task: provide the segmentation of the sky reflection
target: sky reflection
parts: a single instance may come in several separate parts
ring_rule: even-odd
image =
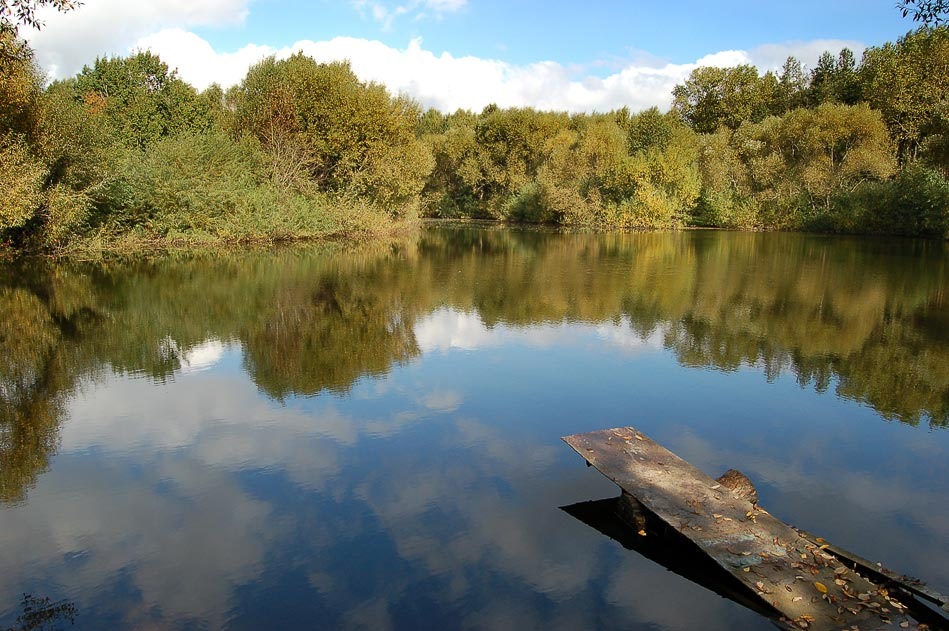
[[[857,284],[876,300],[857,304],[824,295],[840,278],[825,278],[817,289],[787,277],[771,286],[795,285],[795,291],[776,297],[748,284],[747,271],[713,290],[669,260],[710,260],[708,252],[724,252],[726,261],[755,248],[802,252],[805,266],[813,241],[756,242],[743,235],[615,239],[610,236],[496,234],[473,255],[471,233],[447,231],[377,253],[296,253],[230,263],[231,276],[205,261],[143,271],[128,268],[106,282],[81,274],[84,290],[14,291],[16,312],[42,328],[18,327],[26,343],[3,347],[16,363],[2,374],[2,451],[4,502],[0,507],[0,628],[13,624],[23,592],[71,601],[79,610],[75,628],[242,628],[281,627],[402,629],[772,628],[755,615],[615,544],[557,507],[616,495],[616,488],[558,441],[562,435],[626,424],[635,425],[713,476],[737,466],[757,482],[762,505],[783,519],[949,592],[949,433],[942,429],[938,399],[949,389],[934,369],[925,383],[904,379],[949,353],[914,322],[941,317],[942,268],[928,261],[929,276],[889,269]],[[195,321],[182,322],[167,300],[171,284],[185,301],[221,293]],[[781,318],[812,314],[810,299],[822,300],[835,317],[816,323],[814,340]],[[883,355],[900,395],[886,398],[863,365]],[[575,259],[603,256],[600,276],[571,278]],[[524,279],[547,269],[544,304],[531,301]],[[242,291],[207,288],[207,279],[231,278]],[[880,316],[880,309],[908,314],[903,320]],[[72,317],[69,335],[51,326]],[[761,315],[776,303],[791,314]]]

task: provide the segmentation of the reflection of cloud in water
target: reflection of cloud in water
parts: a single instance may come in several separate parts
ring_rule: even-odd
[[[0,592],[6,599],[22,590],[20,568],[40,569],[49,582],[60,586],[82,612],[96,592],[121,577],[130,578],[144,606],[124,615],[147,616],[142,619],[125,619],[124,624],[130,627],[146,626],[149,616],[160,615],[168,619],[197,618],[219,627],[234,586],[255,576],[269,541],[279,532],[268,519],[269,506],[244,494],[229,476],[211,471],[185,458],[160,459],[134,476],[102,459],[91,462],[67,457],[59,466],[60,475],[43,477],[28,504],[5,512],[0,547],[5,552],[0,567]]]
[[[463,400],[463,396],[458,392],[445,390],[436,390],[422,397],[420,403],[428,409],[438,412],[451,412],[457,409],[461,404]]]
[[[56,469],[42,478],[28,503],[7,513],[0,550],[15,552],[0,559],[0,587],[6,595],[19,593],[18,568],[37,568],[82,607],[103,606],[95,599],[115,581],[129,581],[139,600],[110,604],[131,628],[191,620],[210,627],[223,626],[239,589],[263,583],[298,568],[325,607],[339,614],[340,625],[385,628],[396,625],[393,612],[424,599],[443,615],[457,615],[461,625],[473,628],[576,628],[593,608],[604,608],[593,583],[636,589],[637,581],[657,582],[648,564],[626,560],[616,578],[614,558],[627,554],[557,509],[580,470],[573,467],[559,475],[560,446],[518,431],[507,432],[475,418],[451,416],[462,404],[463,394],[449,388],[417,392],[393,386],[389,408],[403,411],[378,420],[336,411],[340,398],[291,399],[285,406],[260,397],[244,375],[209,372],[162,384],[112,376],[75,398],[63,434],[63,451]],[[597,614],[610,626],[625,626],[644,609],[638,596],[611,592],[612,605]],[[693,598],[694,619],[726,619],[719,597]],[[441,413],[445,422],[431,424],[424,447],[399,432]],[[664,578],[669,608],[673,606],[683,580]],[[351,561],[367,543],[375,551],[368,567]],[[249,475],[266,478],[267,491],[242,485]],[[592,495],[601,484],[600,476],[582,476]],[[686,628],[672,613],[669,627]],[[280,497],[288,492],[294,500],[289,507]],[[539,607],[529,603],[538,597],[548,604]],[[368,587],[353,591],[356,578]]]
[[[500,428],[473,416],[455,417],[464,400],[464,389],[454,384],[426,390],[400,386],[398,373],[387,380],[387,417],[358,412],[361,399],[323,396],[276,403],[259,396],[245,375],[208,371],[163,384],[109,376],[71,402],[59,465],[41,480],[29,503],[10,512],[12,525],[0,534],[0,550],[17,552],[0,560],[0,589],[17,595],[17,568],[39,568],[82,606],[119,577],[133,583],[143,602],[113,605],[125,611],[127,626],[144,627],[156,615],[217,627],[242,588],[298,568],[318,598],[348,626],[394,627],[393,610],[422,598],[438,611],[457,613],[462,626],[474,628],[576,628],[592,610],[605,627],[629,626],[632,619],[659,620],[668,628],[689,628],[695,621],[714,620],[726,628],[735,608],[709,592],[690,596],[689,613],[679,609],[686,582],[619,548],[555,508],[571,500],[566,489],[583,479],[580,499],[599,497],[602,479],[575,464],[559,469],[563,447],[517,428]],[[375,552],[369,568],[351,561],[365,544]],[[266,479],[266,490],[241,485],[254,476]],[[403,431],[435,418],[423,435]],[[354,594],[356,577],[368,587]],[[281,502],[285,493],[294,499],[290,508]],[[609,585],[607,594],[590,585]],[[79,558],[78,567],[62,559]]]
[[[181,359],[181,373],[187,373],[194,372],[208,369],[217,364],[224,355],[226,347],[220,340],[210,339],[202,343],[189,349],[182,354]]]
[[[352,444],[356,439],[357,431],[354,420],[344,416],[331,407],[317,413],[304,411],[298,407],[280,405],[261,397],[251,388],[243,375],[230,377],[210,372],[196,378],[156,385],[144,381],[119,379],[100,384],[93,390],[80,393],[70,405],[71,420],[62,429],[62,451],[82,450],[94,446],[111,451],[125,451],[144,448],[155,449],[171,449],[195,444],[201,434],[213,428],[239,427],[328,437],[343,444]]]
[[[557,324],[546,323],[522,327],[514,327],[503,324],[487,327],[478,314],[442,308],[422,318],[416,323],[414,331],[419,347],[423,352],[459,350],[471,351],[482,348],[516,344],[542,348],[584,341],[606,343],[611,347],[621,349],[625,352],[654,351],[663,349],[664,331],[660,328],[645,336],[634,330],[628,317],[624,316],[613,322],[605,322],[596,324],[569,322]]]

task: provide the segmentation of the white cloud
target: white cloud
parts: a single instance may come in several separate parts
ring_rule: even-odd
[[[655,106],[665,109],[670,105],[672,88],[686,78],[695,67],[708,65],[731,66],[750,62],[764,69],[779,68],[787,56],[792,54],[811,66],[823,50],[838,51],[846,45],[858,52],[862,49],[858,43],[826,40],[761,47],[752,51],[730,50],[707,55],[693,63],[679,64],[633,63],[605,77],[583,76],[556,61],[545,61],[524,65],[470,56],[457,57],[447,52],[439,54],[423,48],[421,39],[412,40],[405,49],[394,48],[377,41],[340,36],[326,41],[300,41],[289,47],[278,49],[251,44],[233,53],[219,53],[196,34],[173,28],[139,39],[135,46],[156,52],[172,66],[178,68],[183,78],[202,89],[214,80],[226,86],[238,82],[250,64],[268,55],[284,58],[299,50],[321,62],[348,59],[360,79],[384,83],[393,93],[406,93],[427,106],[450,112],[460,108],[478,111],[491,102],[503,107],[524,107],[575,112],[607,111],[624,106],[636,111]]]
[[[251,0],[154,0],[140,1],[118,0],[85,0],[81,6],[65,14],[57,12],[49,7],[40,8],[38,15],[45,24],[42,30],[23,29],[23,33],[36,51],[39,63],[54,78],[74,75],[85,64],[92,63],[97,56],[125,54],[132,43],[157,29],[172,27],[221,26],[242,24],[248,14],[248,6]]]
[[[607,77],[583,76],[554,61],[543,61],[526,65],[517,65],[499,60],[467,56],[457,57],[447,52],[437,54],[423,48],[421,40],[412,40],[405,49],[394,48],[377,41],[346,37],[317,42],[306,40],[281,49],[252,45],[231,53],[217,53],[204,39],[180,29],[168,29],[139,39],[132,48],[151,49],[173,67],[177,67],[182,77],[202,89],[214,80],[226,86],[237,82],[251,63],[268,55],[284,58],[299,50],[321,62],[349,59],[355,73],[363,80],[384,83],[392,92],[408,94],[425,105],[447,111],[463,108],[478,111],[491,102],[503,107],[531,107],[575,112],[606,111],[624,106],[639,110],[654,106],[669,107],[672,88],[700,64],[631,65]],[[729,52],[705,57],[701,63],[747,62],[746,56]]]
[[[183,353],[181,360],[182,367],[181,372],[184,374],[204,370],[212,367],[218,363],[224,354],[226,347],[220,340],[210,339],[189,349]]]
[[[233,53],[217,53],[206,40],[191,32],[174,28],[164,30],[138,39],[129,49],[150,50],[158,54],[172,68],[178,69],[180,76],[199,89],[203,89],[212,83],[217,83],[225,87],[237,84],[243,79],[251,65],[270,55],[275,54],[275,50],[266,46],[248,45]]]
[[[864,47],[857,41],[821,40],[764,45],[749,51],[729,50],[712,53],[690,63],[668,63],[644,55],[629,60],[606,76],[597,76],[584,69],[548,60],[520,65],[496,59],[438,53],[424,48],[420,39],[412,39],[405,48],[395,48],[378,41],[342,36],[322,41],[304,40],[283,48],[251,43],[234,52],[220,52],[188,27],[239,22],[245,18],[250,0],[211,0],[187,3],[182,0],[165,0],[149,3],[126,3],[115,0],[92,0],[73,14],[47,16],[47,28],[31,36],[40,63],[55,79],[72,75],[101,54],[122,54],[138,49],[151,50],[200,90],[215,82],[225,87],[238,83],[252,64],[269,55],[284,58],[299,50],[321,62],[349,59],[355,73],[363,80],[383,83],[391,92],[407,94],[427,106],[450,112],[460,108],[478,111],[491,102],[503,107],[527,107],[575,112],[607,111],[626,106],[635,112],[655,105],[665,110],[671,103],[671,89],[701,65],[731,66],[750,62],[763,70],[780,68],[787,56],[794,55],[811,68],[824,49],[836,53],[846,45],[859,55]],[[403,4],[360,2],[355,5],[384,23],[404,14],[441,13],[463,9],[467,0],[412,0]]]

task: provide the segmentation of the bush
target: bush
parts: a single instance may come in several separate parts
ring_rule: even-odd
[[[949,238],[949,181],[938,171],[917,164],[905,169],[895,179],[885,182],[868,182],[851,192],[836,196],[833,210],[809,228],[837,232],[893,234],[942,238]]]
[[[43,201],[43,186],[47,173],[43,164],[32,155],[25,141],[19,136],[8,135],[0,138],[0,188],[5,198],[0,206],[0,235],[12,229],[21,227],[36,214]]]
[[[556,218],[550,207],[545,204],[542,187],[536,182],[531,182],[521,187],[515,195],[509,200],[504,209],[504,215],[507,220],[511,221],[533,223],[544,223],[551,222]]]

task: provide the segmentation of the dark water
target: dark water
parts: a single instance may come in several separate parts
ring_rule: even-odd
[[[949,249],[945,244],[706,232],[653,235],[576,235],[439,226],[403,242],[355,248],[328,247],[122,263],[62,265],[31,261],[0,267],[0,629],[15,625],[24,593],[76,608],[75,628],[680,629],[771,628],[767,621],[606,538],[558,507],[615,495],[617,489],[559,441],[561,435],[631,423],[714,476],[737,466],[757,483],[762,505],[783,519],[949,592]]]

